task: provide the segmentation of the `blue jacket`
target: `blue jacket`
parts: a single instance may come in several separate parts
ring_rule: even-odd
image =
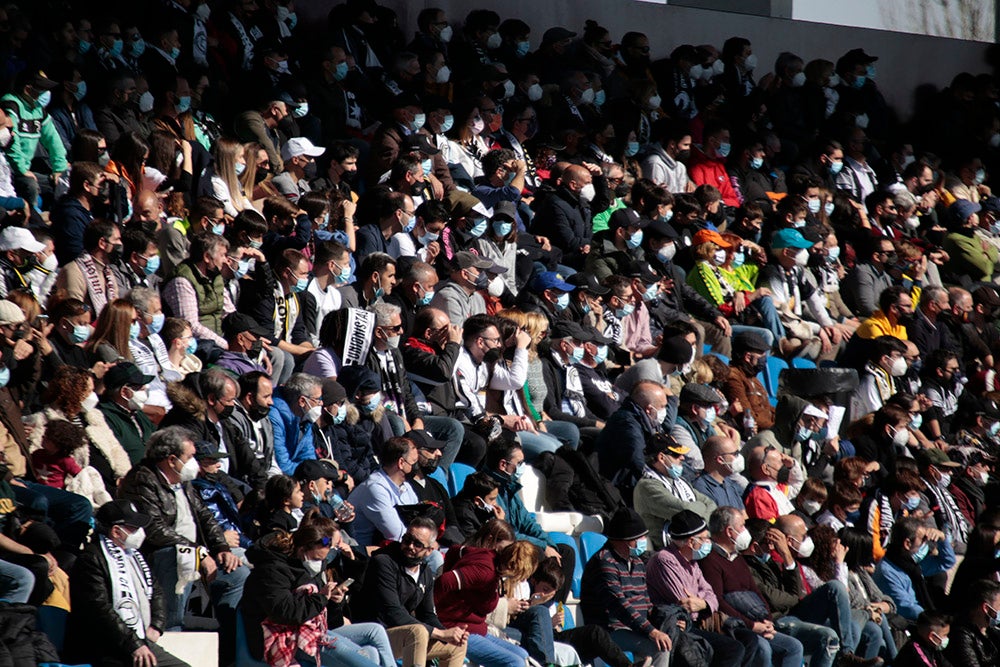
[[[490,475],[499,485],[498,501],[506,516],[506,521],[513,527],[517,540],[526,540],[543,549],[549,546],[555,547],[555,543],[537,522],[533,514],[526,509],[517,493],[522,488],[520,484],[505,474],[491,470]]]
[[[902,569],[887,558],[883,558],[876,567],[873,579],[880,589],[895,602],[899,614],[909,620],[914,621],[925,610],[918,600],[911,578]],[[956,563],[956,557],[949,539],[938,542],[938,554],[927,557],[920,563],[922,574],[926,578],[948,570]]]
[[[654,427],[645,413],[630,397],[622,405],[608,420],[597,441],[597,449],[600,474],[614,484],[629,502],[635,485],[641,477],[645,466],[644,453],[646,441],[654,432]]]
[[[293,413],[289,404],[284,397],[282,388],[278,388],[273,394],[273,405],[269,414],[269,419],[273,427],[274,435],[274,453],[276,463],[286,475],[292,476],[299,463],[306,460],[314,460],[316,456],[313,440],[313,429],[311,423],[303,421]]]
[[[206,508],[210,510],[224,531],[234,530],[240,534],[240,547],[248,548],[253,542],[241,529],[239,512],[236,502],[228,489],[220,482],[213,482],[200,476],[191,482],[200,496]]]
[[[83,237],[84,231],[94,219],[90,211],[84,208],[77,198],[68,194],[62,197],[52,209],[50,216],[52,222],[51,229],[56,250],[56,254],[60,265],[64,265],[76,259],[83,251]]]

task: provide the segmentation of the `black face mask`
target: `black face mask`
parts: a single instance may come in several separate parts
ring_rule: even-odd
[[[254,175],[254,183],[257,184],[261,183],[262,181],[266,179],[268,175],[268,171],[262,168],[258,168]]]
[[[109,253],[109,262],[116,263],[120,260],[123,249],[123,245],[120,243],[115,245],[114,245]]]
[[[620,199],[622,199],[628,196],[632,188],[627,183],[622,183],[615,187],[615,196]]]
[[[691,155],[691,150],[689,149],[687,150],[682,150],[677,153],[675,160],[681,162],[685,162],[690,159]]]
[[[261,420],[265,418],[269,415],[270,408],[260,406],[255,404],[247,410],[248,414],[252,420],[257,421]]]
[[[251,359],[258,359],[262,350],[262,342],[258,337],[250,347],[247,353]]]
[[[423,563],[424,559],[422,556],[409,557],[401,553],[401,560],[402,564],[406,567],[415,567]]]
[[[317,173],[317,166],[315,161],[309,163],[305,166],[303,170],[304,174],[306,180],[315,180]]]
[[[233,413],[234,409],[234,405],[230,405],[223,407],[219,414],[219,419],[224,420],[228,419]]]

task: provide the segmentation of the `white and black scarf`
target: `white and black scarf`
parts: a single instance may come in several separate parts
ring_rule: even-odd
[[[75,260],[79,267],[87,284],[88,297],[93,308],[95,318],[99,315],[107,303],[116,299],[118,295],[117,284],[109,264],[102,264],[103,269],[98,267],[98,263],[90,254],[85,252]],[[103,282],[100,274],[103,273]]]
[[[153,580],[149,567],[141,554],[136,550],[125,550],[118,546],[108,536],[100,535],[100,543],[102,552],[108,565],[111,581],[112,602],[116,612],[123,622],[141,639],[145,639],[146,627],[150,624],[151,614],[151,602],[153,594]]]
[[[694,502],[696,498],[692,487],[686,481],[681,478],[676,479],[665,477],[647,465],[643,471],[643,478],[652,479],[657,481],[664,485],[671,493],[683,502]]]

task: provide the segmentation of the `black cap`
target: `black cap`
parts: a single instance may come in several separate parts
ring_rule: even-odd
[[[232,339],[239,334],[244,332],[248,332],[258,337],[269,338],[274,335],[273,328],[267,327],[262,325],[254,318],[244,313],[234,312],[224,318],[221,323],[223,335],[228,339]]]
[[[413,429],[403,434],[403,437],[410,439],[418,449],[422,449],[428,451],[439,450],[443,451],[447,445],[444,441],[438,440],[432,437],[427,431],[420,429]]]
[[[878,57],[867,54],[863,48],[856,48],[847,52],[841,59],[848,62],[867,64],[878,61]]]
[[[460,251],[455,253],[452,260],[452,264],[456,270],[463,269],[474,268],[484,270],[491,268],[494,264],[491,260],[468,251]]]
[[[681,390],[679,399],[680,403],[718,404],[723,402],[723,398],[713,389],[707,385],[694,383],[687,383]]]
[[[116,389],[126,385],[142,386],[148,384],[155,379],[154,376],[143,374],[135,364],[130,362],[120,362],[106,371],[104,378],[105,388]]]
[[[694,347],[682,336],[678,335],[663,340],[657,355],[658,360],[677,365],[681,365],[692,361],[694,353]]]
[[[356,365],[344,366],[338,376],[338,380],[346,391],[348,396],[355,397],[374,393],[381,390],[381,380],[378,374],[366,366]]]
[[[493,207],[493,215],[491,220],[495,220],[502,218],[512,222],[516,221],[516,207],[514,203],[509,201],[502,201],[496,203]]]
[[[611,339],[606,337],[595,328],[591,326],[586,326],[582,328],[588,337],[587,342],[591,342],[599,346],[604,345],[611,345],[614,341]]]
[[[672,539],[685,539],[700,534],[708,529],[706,522],[701,516],[690,510],[684,509],[674,515],[670,522],[668,533]]]
[[[151,516],[140,511],[131,500],[118,499],[107,502],[96,511],[95,518],[98,523],[109,528],[115,525],[124,525],[137,528],[147,526],[151,521]]]
[[[220,451],[217,444],[206,440],[197,440],[195,443],[195,458],[199,460],[204,459],[211,459],[220,460],[228,457],[228,454]]]
[[[336,480],[340,479],[340,472],[328,460],[305,460],[299,464],[295,470],[294,477],[300,481],[311,481],[322,479]]]
[[[732,338],[732,348],[734,352],[768,352],[770,348],[762,336],[752,331],[746,331],[735,334]]]
[[[995,401],[985,397],[978,397],[974,399],[976,402],[974,409],[974,414],[978,416],[983,416],[991,420],[1000,421],[1000,409]]]
[[[644,453],[652,456],[659,453],[667,453],[676,456],[686,455],[690,450],[690,448],[679,443],[671,435],[664,433],[656,433],[645,442]]]
[[[676,241],[681,237],[674,227],[668,222],[661,219],[658,219],[651,222],[645,232],[658,238],[665,238]]]
[[[284,102],[287,107],[292,110],[299,109],[300,103],[295,100],[290,92],[286,91],[281,91],[275,96],[275,100],[278,101]]]
[[[595,275],[586,271],[582,271],[574,274],[566,278],[566,282],[575,286],[579,289],[595,295],[602,296],[608,293],[611,290],[599,283]]]
[[[590,337],[586,330],[579,324],[573,320],[565,319],[558,319],[552,325],[549,336],[550,340],[558,340],[570,338],[585,342],[589,341]]]
[[[575,37],[577,33],[560,26],[556,26],[548,29],[543,33],[542,44],[548,44],[561,41]]]
[[[621,507],[611,517],[604,529],[604,535],[609,539],[627,541],[640,538],[648,534],[648,530],[639,514],[633,508]]]
[[[44,71],[39,69],[28,69],[23,71],[18,77],[19,86],[30,85],[35,88],[41,90],[52,90],[58,87],[59,83],[50,79]]]
[[[626,268],[625,275],[634,278],[638,278],[643,281],[646,285],[656,282],[660,280],[662,276],[651,265],[646,262],[634,262]]]
[[[403,139],[400,149],[400,153],[419,152],[426,155],[435,155],[440,153],[440,149],[433,145],[428,136],[418,132],[410,134]]]
[[[325,379],[322,384],[322,397],[323,405],[328,406],[343,401],[347,396],[346,390],[341,384],[334,380]]]
[[[643,228],[649,225],[651,221],[640,216],[637,212],[630,208],[626,207],[617,210],[612,213],[609,219],[608,225],[611,230],[622,228],[634,227]]]

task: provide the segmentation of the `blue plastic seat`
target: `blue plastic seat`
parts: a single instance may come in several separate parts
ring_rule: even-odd
[[[788,363],[779,357],[769,356],[767,359],[767,367],[765,375],[765,388],[767,389],[769,397],[776,401],[778,392],[780,371],[789,368]]]
[[[584,532],[579,536],[581,563],[585,565],[590,559],[595,554],[603,547],[607,540],[605,536],[599,533],[593,532]]]
[[[447,491],[449,488],[449,483],[447,475],[443,469],[439,467],[435,471],[428,476],[438,481]]]
[[[575,561],[574,564],[573,578],[571,584],[571,589],[574,595],[579,599],[583,567],[580,558],[580,550],[575,540],[570,536],[564,533],[554,532],[547,533],[551,539],[558,544],[564,544],[573,548]]]
[[[64,646],[68,611],[57,607],[47,605],[43,605],[38,607],[36,614],[36,630],[43,632],[49,639],[58,652],[62,652]]]
[[[571,613],[569,608],[564,606],[564,617],[563,630],[575,629],[576,625],[576,621],[573,614]]]
[[[711,352],[712,356],[714,356],[718,358],[726,364],[729,365],[730,363],[730,358],[725,355],[721,354],[717,352]]]
[[[448,489],[450,496],[453,497],[461,491],[468,476],[476,472],[475,468],[458,462],[451,464],[449,471]]]
[[[801,369],[816,369],[817,367],[816,363],[811,360],[804,358],[799,358],[797,357],[792,359],[791,366],[792,368]]]
[[[255,660],[250,653],[247,638],[244,618],[240,609],[237,609],[236,616],[236,654],[235,663],[236,667],[268,667],[266,662]]]

